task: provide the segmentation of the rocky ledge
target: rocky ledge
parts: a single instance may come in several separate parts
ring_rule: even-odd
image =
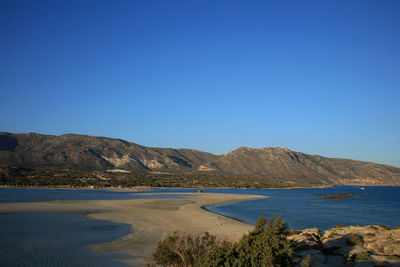
[[[355,266],[372,267],[385,266],[389,267],[396,266],[400,266],[400,228],[392,229],[385,226],[377,226],[372,225],[368,226],[348,226],[350,227],[337,226],[331,229],[325,231],[323,236],[319,229],[291,230],[289,237],[295,244],[295,256],[299,266],[301,261],[310,254],[312,266],[321,267],[334,267],[343,266],[350,267]]]

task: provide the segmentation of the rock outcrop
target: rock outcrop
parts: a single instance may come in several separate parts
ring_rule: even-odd
[[[392,229],[382,226],[372,226],[360,226],[336,227],[325,231],[323,235],[318,229],[307,229],[299,231],[294,230],[289,237],[295,244],[295,257],[300,267],[300,262],[309,254],[311,258],[312,265],[318,267],[360,266],[400,266],[400,229]]]

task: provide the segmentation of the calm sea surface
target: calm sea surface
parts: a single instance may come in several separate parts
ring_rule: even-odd
[[[252,194],[268,196],[268,198],[236,203],[206,207],[210,211],[237,218],[249,223],[254,224],[259,216],[268,216],[280,215],[295,229],[317,227],[324,230],[337,224],[354,225],[384,224],[393,227],[400,227],[400,187],[367,187],[363,190],[358,187],[342,187],[319,189],[281,190],[277,189],[204,189],[205,192],[247,194]],[[90,253],[84,249],[87,245],[104,242],[123,236],[133,230],[129,225],[89,219],[85,218],[83,214],[0,214],[0,266],[124,266],[119,262],[112,259],[117,255],[101,255]],[[171,197],[167,195],[158,195],[146,196],[136,195],[131,192],[115,192],[100,190],[68,190],[46,189],[0,189],[0,202],[63,200],[113,199]],[[339,193],[353,193],[352,198],[340,199],[323,199],[328,195],[315,195],[319,194],[336,194]],[[154,189],[153,193],[184,192],[192,192],[194,189]]]
[[[177,198],[180,196],[158,195],[151,195],[147,196],[143,195],[137,195],[133,194],[139,192],[122,192],[102,190],[80,190],[58,189],[41,189],[19,188],[0,188],[0,202],[25,202],[40,201],[63,200],[107,200],[141,198],[153,198],[157,197],[166,198]],[[193,189],[189,191],[188,192],[193,191]]]
[[[260,216],[272,217],[271,216],[281,215],[284,220],[288,222],[291,228],[296,229],[316,227],[325,230],[338,224],[349,225],[387,225],[391,227],[400,227],[400,187],[367,187],[363,190],[359,187],[343,186],[333,188],[285,190],[275,189],[217,189],[203,190],[207,192],[250,194],[269,196],[268,198],[230,204],[219,205],[207,207],[208,210],[225,215],[238,218],[248,223],[254,224]],[[317,194],[337,194],[340,193],[353,193],[352,198],[338,199],[323,199],[330,195],[314,195]],[[178,190],[172,190],[160,189],[156,192],[163,191],[173,192]],[[186,191],[182,189],[178,192]]]
[[[4,214],[0,214],[0,266],[125,266],[124,264],[113,259],[116,255],[105,255],[90,253],[84,248],[92,244],[107,242],[125,235],[132,231],[131,226],[127,224],[88,219],[82,213],[50,214]],[[48,189],[2,188],[0,192],[0,202],[18,202],[64,200],[104,200],[136,198],[173,197],[166,195],[143,196],[139,195],[130,195],[130,192],[116,192],[101,190],[70,190]]]
[[[0,266],[113,266],[126,266],[118,261],[113,260],[113,255],[104,255],[90,253],[84,248],[91,244],[106,242],[129,233],[131,229],[130,225],[126,224],[120,224],[97,220],[91,220],[84,218],[83,214],[0,214],[0,248],[1,252],[0,261]]]

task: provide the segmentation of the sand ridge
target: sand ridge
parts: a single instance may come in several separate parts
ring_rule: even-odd
[[[98,253],[114,253],[125,254],[117,258],[131,266],[143,266],[151,260],[151,255],[160,239],[176,230],[193,234],[200,234],[206,232],[216,235],[220,238],[232,241],[238,240],[245,233],[252,229],[252,225],[237,221],[202,209],[205,206],[264,198],[264,196],[235,194],[199,193],[176,193],[180,198],[127,199],[121,200],[78,200],[16,203],[0,203],[0,213],[37,213],[49,212],[53,213],[78,212],[85,212],[89,218],[132,224],[133,232],[119,239],[109,242],[90,246],[88,250]]]

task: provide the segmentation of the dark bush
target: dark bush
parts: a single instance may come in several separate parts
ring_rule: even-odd
[[[153,256],[155,263],[165,266],[197,266],[197,263],[201,261],[200,258],[209,253],[213,249],[218,246],[215,236],[206,233],[201,236],[195,237],[177,232],[174,232],[173,235],[167,237],[159,242]]]
[[[271,218],[268,222],[266,217],[261,216],[256,223],[255,229],[245,236],[236,244],[235,248],[236,256],[233,262],[238,266],[272,266],[270,267],[289,266],[291,263],[291,257],[293,252],[292,243],[287,238],[288,233],[287,229],[288,229],[287,225],[280,217],[274,218]]]
[[[257,222],[255,228],[249,234],[245,235],[236,243],[225,242],[217,242],[215,237],[207,233],[203,236],[194,238],[188,235],[180,234],[176,232],[172,235],[159,242],[156,250],[153,254],[153,258],[156,263],[165,266],[263,266],[268,267],[291,266],[292,263],[291,258],[293,252],[292,243],[287,238],[287,225],[280,217],[272,218],[268,221],[266,217],[260,217]]]

